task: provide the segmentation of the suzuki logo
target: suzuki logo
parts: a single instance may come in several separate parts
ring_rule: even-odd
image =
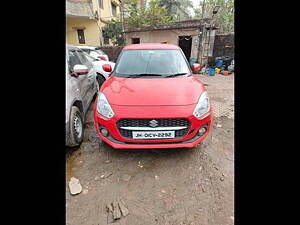
[[[151,120],[149,123],[150,126],[153,127],[157,127],[158,123],[156,120]]]

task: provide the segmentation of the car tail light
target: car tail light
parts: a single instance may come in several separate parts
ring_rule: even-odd
[[[103,64],[102,67],[105,72],[112,72],[112,69],[110,64]]]
[[[98,58],[100,58],[102,60],[107,61],[105,57],[103,56],[98,56]]]

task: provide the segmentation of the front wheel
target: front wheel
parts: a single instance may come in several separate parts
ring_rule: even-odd
[[[70,137],[71,145],[74,146],[80,145],[80,144],[83,140],[83,125],[82,116],[80,111],[77,106],[73,106],[71,110],[70,121]]]
[[[100,89],[102,85],[105,81],[106,80],[102,75],[98,74],[97,75],[97,81],[99,85],[99,89]]]

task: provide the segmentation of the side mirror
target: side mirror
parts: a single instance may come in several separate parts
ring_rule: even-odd
[[[201,68],[200,64],[196,63],[195,62],[192,66],[192,71],[195,72],[200,70]]]
[[[75,65],[73,69],[73,73],[75,76],[84,75],[88,74],[89,70],[88,72],[88,67],[84,65],[80,65],[79,64]]]
[[[110,64],[103,64],[102,67],[105,72],[111,72],[112,70],[112,68]]]

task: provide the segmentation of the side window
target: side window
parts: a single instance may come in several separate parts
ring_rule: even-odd
[[[69,51],[69,62],[70,70],[74,70],[73,69],[76,64],[82,64],[79,59],[77,55],[76,55],[74,51]]]
[[[99,54],[95,51],[91,50],[90,55],[96,58],[98,58]]]
[[[90,49],[80,49],[83,51],[89,54],[90,53]]]
[[[78,57],[79,55],[80,60],[82,63],[83,64],[88,66],[92,65],[91,64],[87,59],[83,52],[79,51],[77,51]]]

